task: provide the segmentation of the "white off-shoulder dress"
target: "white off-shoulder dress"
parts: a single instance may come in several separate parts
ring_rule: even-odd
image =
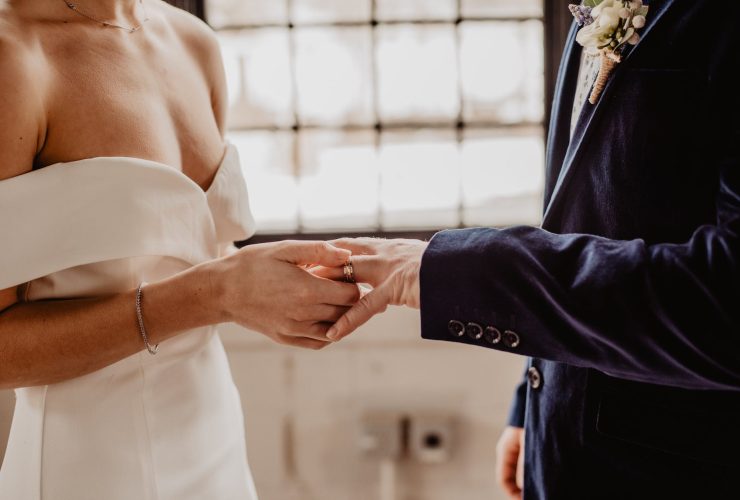
[[[224,349],[215,327],[193,329],[162,343],[156,356],[141,352],[91,374],[57,384],[16,390],[17,401],[7,450],[0,474],[0,500],[252,500],[257,499],[248,465],[240,399],[232,379]],[[246,187],[236,149],[229,145],[214,181],[206,192],[181,172],[157,162],[125,157],[104,157],[57,164],[0,182],[0,290],[21,284],[27,301],[96,297],[133,289],[142,281],[154,282],[227,252],[232,243],[254,233]]]

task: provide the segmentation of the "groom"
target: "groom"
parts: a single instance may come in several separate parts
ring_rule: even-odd
[[[548,139],[545,210],[542,228],[444,230],[427,243],[410,240],[339,240],[336,245],[353,251],[354,277],[375,287],[328,334],[340,340],[391,303],[421,308],[423,338],[464,343],[530,357],[522,386],[517,389],[508,432],[526,428],[523,495],[525,499],[677,499],[740,498],[736,477],[740,469],[740,77],[740,3],[703,0],[653,0],[637,37],[632,35],[594,104],[585,101],[590,93],[578,92],[582,47],[574,40],[579,26],[574,24],[561,64]],[[504,439],[504,478],[513,497],[519,495],[512,478],[519,439]],[[482,392],[497,381],[478,380]],[[606,1],[619,7],[633,7],[635,3]],[[570,127],[574,106],[578,111],[572,133]]]

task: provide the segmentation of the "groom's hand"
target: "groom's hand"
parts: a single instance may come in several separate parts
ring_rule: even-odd
[[[357,239],[342,239],[331,242],[335,247],[349,250],[353,253],[352,260],[356,282],[370,284],[374,289],[364,296],[329,329],[327,336],[330,340],[337,341],[348,335],[375,315],[386,310],[388,305],[401,305],[416,308],[420,308],[420,297],[419,274],[422,256],[428,244],[418,240],[359,238]],[[342,279],[341,270],[324,269],[318,273],[336,279]]]
[[[496,449],[496,479],[500,486],[504,490],[511,500],[518,500],[522,498],[523,473],[524,462],[523,456],[525,433],[523,428],[508,426],[505,429],[499,439]]]

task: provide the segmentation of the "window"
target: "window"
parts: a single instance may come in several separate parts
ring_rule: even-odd
[[[228,81],[230,105],[229,138],[240,150],[253,208],[261,233],[385,232],[538,222],[540,216],[544,158],[543,107],[544,52],[542,0],[207,0],[206,14],[221,42]]]

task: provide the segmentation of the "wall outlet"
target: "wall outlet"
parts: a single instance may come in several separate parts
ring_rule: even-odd
[[[362,455],[372,459],[381,460],[397,460],[401,458],[404,446],[403,420],[398,414],[386,413],[371,413],[365,415],[361,420],[357,444]]]
[[[408,436],[408,451],[410,459],[423,463],[443,463],[450,460],[452,453],[454,430],[454,422],[451,417],[440,415],[417,415],[410,418]]]

